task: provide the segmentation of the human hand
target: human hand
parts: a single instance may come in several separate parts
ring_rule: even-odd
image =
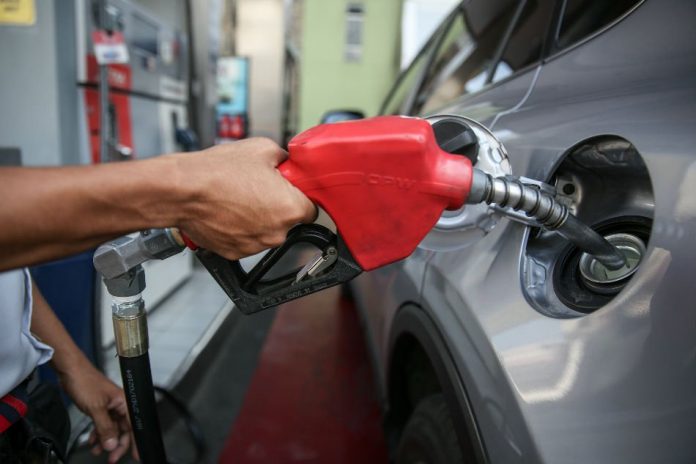
[[[103,450],[108,451],[108,463],[114,463],[124,456],[131,445],[132,440],[130,423],[128,419],[126,403],[123,391],[88,362],[59,376],[62,387],[81,411],[92,418],[95,428],[90,436],[89,441],[92,446],[92,454],[96,455],[101,454]],[[138,459],[137,451],[134,445],[132,451],[133,458]]]
[[[302,222],[312,222],[317,215],[316,207],[303,193],[284,178],[276,168],[287,157],[287,153],[271,140],[262,138],[253,138],[229,144],[218,145],[198,153],[184,154],[177,157],[185,182],[190,182],[195,191],[194,200],[184,206],[184,217],[178,227],[196,243],[229,259],[238,259],[281,244],[285,241],[287,231],[293,226]]]

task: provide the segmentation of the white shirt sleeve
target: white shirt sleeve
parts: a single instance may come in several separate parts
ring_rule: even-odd
[[[31,279],[27,269],[21,269],[0,273],[0,397],[4,396],[31,374],[36,367],[49,361],[53,354],[53,349],[35,338],[31,333],[32,295]]]

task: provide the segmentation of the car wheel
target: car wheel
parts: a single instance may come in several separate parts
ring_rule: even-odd
[[[462,452],[459,445],[453,422],[442,394],[438,393],[427,397],[420,401],[411,415],[403,431],[396,453],[396,464],[451,464],[464,463]]]

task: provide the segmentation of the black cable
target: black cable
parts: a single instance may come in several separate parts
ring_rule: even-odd
[[[163,399],[169,402],[175,409],[184,422],[185,426],[188,431],[194,446],[196,452],[193,464],[203,463],[208,450],[207,442],[201,426],[182,400],[164,387],[154,386],[154,390],[161,395]],[[76,450],[79,439],[89,428],[93,427],[93,423],[90,419],[76,435],[74,440],[69,445],[66,454],[66,462],[70,462],[72,455]]]
[[[87,420],[86,423],[75,436],[74,440],[69,444],[66,453],[66,462],[70,462],[73,452],[77,449],[78,441],[79,443],[79,438],[91,428],[93,427],[93,423],[91,420]]]
[[[155,391],[161,394],[163,398],[171,403],[180,415],[191,437],[196,452],[194,464],[203,463],[207,452],[207,445],[203,431],[200,425],[183,401],[176,396],[171,392],[163,387],[155,386]]]

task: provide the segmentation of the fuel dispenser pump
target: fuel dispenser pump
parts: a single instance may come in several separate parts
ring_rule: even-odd
[[[598,265],[614,273],[632,273],[623,252],[579,220],[547,190],[522,178],[493,176],[471,166],[475,151],[486,144],[479,137],[488,137],[498,146],[503,147],[486,128],[471,120],[457,117],[458,127],[440,147],[430,123],[423,119],[389,116],[314,127],[296,136],[289,144],[289,159],[277,168],[285,177],[328,213],[336,224],[337,234],[318,224],[298,225],[290,231],[284,244],[270,251],[247,273],[238,261],[230,261],[208,250],[199,248],[177,229],[153,229],[117,239],[99,247],[93,260],[113,298],[113,321],[124,386],[136,441],[143,464],[166,462],[154,400],[148,354],[146,314],[141,294],[146,284],[141,264],[149,259],[165,259],[189,247],[196,251],[196,256],[244,314],[251,314],[350,280],[362,272],[372,270],[409,256],[435,225],[444,210],[456,210],[467,204],[494,204],[498,211],[514,220],[532,221],[538,226],[557,231],[594,259]],[[281,277],[267,278],[269,272],[288,251],[299,243],[310,243],[321,251],[304,266]]]

